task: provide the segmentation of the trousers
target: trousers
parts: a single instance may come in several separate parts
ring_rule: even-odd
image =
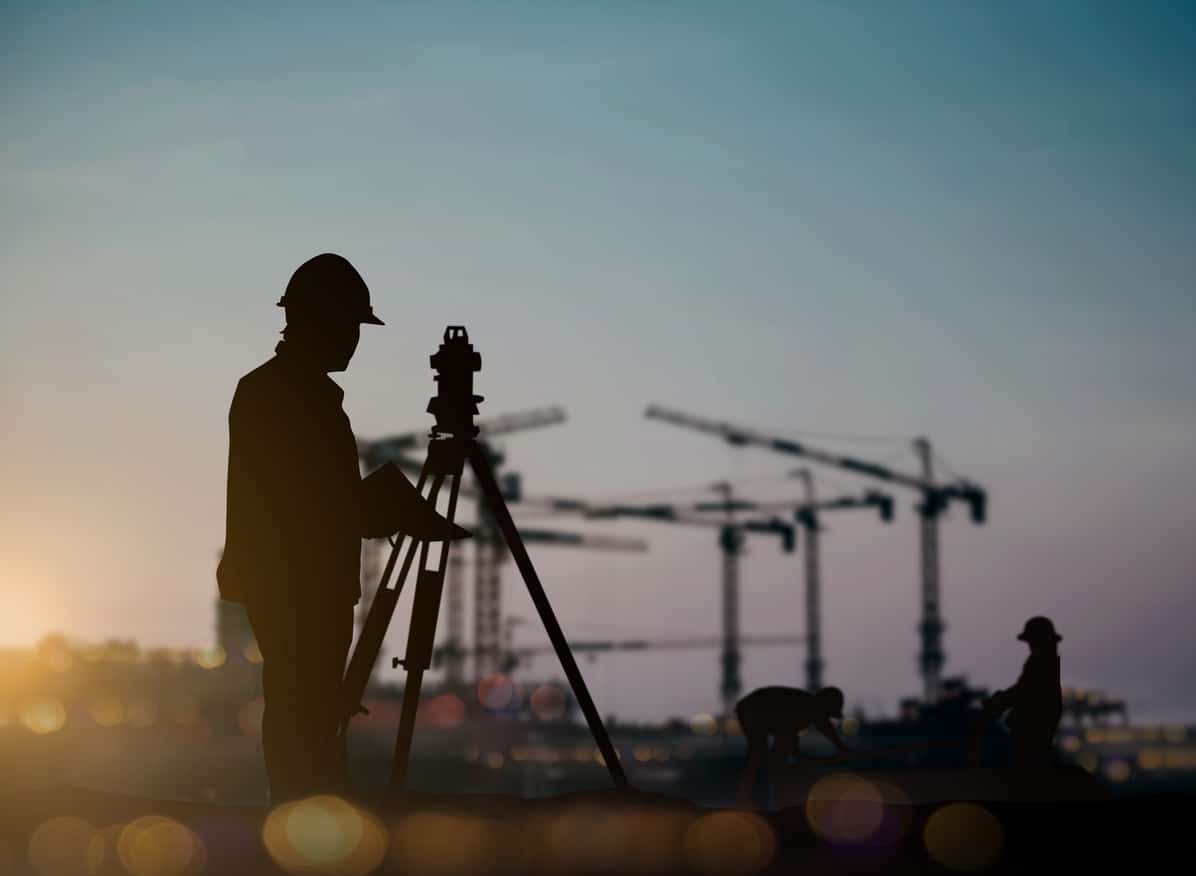
[[[262,745],[272,805],[320,793],[333,793],[344,789],[348,779],[342,738],[340,751],[333,745],[341,716],[340,690],[353,631],[354,610],[352,604],[304,600],[283,603],[246,605],[249,620],[263,657],[262,674],[263,698]]]

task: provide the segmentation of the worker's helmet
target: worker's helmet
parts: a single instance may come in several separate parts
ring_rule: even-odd
[[[277,306],[286,308],[288,321],[298,314],[301,318],[346,319],[368,324],[384,325],[371,308],[369,290],[364,280],[347,259],[333,253],[325,253],[316,256],[303,263],[293,274]]]
[[[843,718],[844,697],[843,692],[838,687],[825,687],[818,690],[815,695],[816,700],[829,717],[838,718]]]
[[[1026,621],[1023,631],[1017,638],[1021,641],[1031,643],[1048,642],[1052,641],[1057,642],[1061,641],[1062,637],[1058,635],[1051,620],[1043,616],[1035,616]]]

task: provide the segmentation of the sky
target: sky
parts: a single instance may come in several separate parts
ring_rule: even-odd
[[[650,402],[762,429],[914,470],[910,439],[926,434],[950,466],[990,490],[990,522],[976,527],[957,509],[942,524],[946,671],[991,688],[1012,683],[1026,652],[1014,638],[1029,615],[1050,614],[1062,634],[1063,681],[1125,697],[1135,717],[1196,721],[1196,556],[1192,548],[1196,348],[1196,12],[1189,3],[408,3],[319,5],[6,3],[0,14],[0,407],[0,645],[28,645],[48,632],[181,646],[213,638],[216,557],[222,543],[228,406],[237,378],[271,356],[283,315],[274,305],[294,267],[320,251],[343,253],[364,275],[385,327],[367,327],[349,372],[338,376],[356,433],[367,438],[428,427],[429,357],[447,324],[465,324],[484,361],[477,383],[486,416],[559,403],[569,420],[501,442],[527,493],[606,498],[701,499],[704,485],[730,478],[745,497],[799,497],[798,460],[723,443],[642,417]],[[917,693],[918,572],[916,495],[902,492],[894,524],[857,511],[828,517],[823,547],[826,677],[866,710],[893,713],[898,697]],[[648,538],[648,554],[532,548],[565,633],[574,637],[718,635],[720,565],[714,532],[631,521],[591,524],[537,518],[534,524]],[[616,656],[582,664],[602,712],[642,721],[717,707],[717,650]],[[744,634],[802,633],[801,557],[755,537],[741,563]],[[802,684],[799,647],[748,649],[744,685]],[[854,494],[874,484],[819,468],[820,495]],[[532,619],[532,606],[508,567],[504,611]],[[531,622],[516,640],[545,641]],[[528,675],[557,674],[544,659]]]

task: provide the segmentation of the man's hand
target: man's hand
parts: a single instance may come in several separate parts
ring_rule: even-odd
[[[846,753],[850,753],[850,749],[844,744],[836,729],[829,719],[820,719],[815,725],[821,734],[835,745],[840,752]]]
[[[369,538],[383,537],[398,533],[429,541],[448,541],[468,537],[469,532],[446,519],[437,512],[434,504],[421,495],[397,466],[389,462],[376,469],[362,480],[361,495],[363,514],[363,536]]]
[[[991,696],[981,701],[981,706],[985,713],[992,714],[998,714],[1005,711],[1012,706],[1013,691],[1008,689],[995,691]]]

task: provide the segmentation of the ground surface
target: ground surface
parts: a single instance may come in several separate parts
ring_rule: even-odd
[[[983,775],[951,798],[945,775],[884,777],[840,773],[786,791],[788,801],[769,811],[703,809],[665,796],[598,792],[532,800],[480,795],[413,796],[392,807],[322,797],[274,810],[136,798],[77,788],[0,795],[0,874],[171,876],[203,872],[223,876],[285,873],[326,874],[647,873],[750,874],[976,872],[1075,872],[1091,866],[1123,872],[1192,872],[1196,859],[1196,810],[1191,799],[1178,796],[1116,801],[1085,794],[1083,776],[1061,774],[1048,783],[1071,792],[1052,801],[1041,786],[1033,799],[1014,799],[1017,786]],[[900,786],[913,781],[933,790],[932,799],[914,799]]]

